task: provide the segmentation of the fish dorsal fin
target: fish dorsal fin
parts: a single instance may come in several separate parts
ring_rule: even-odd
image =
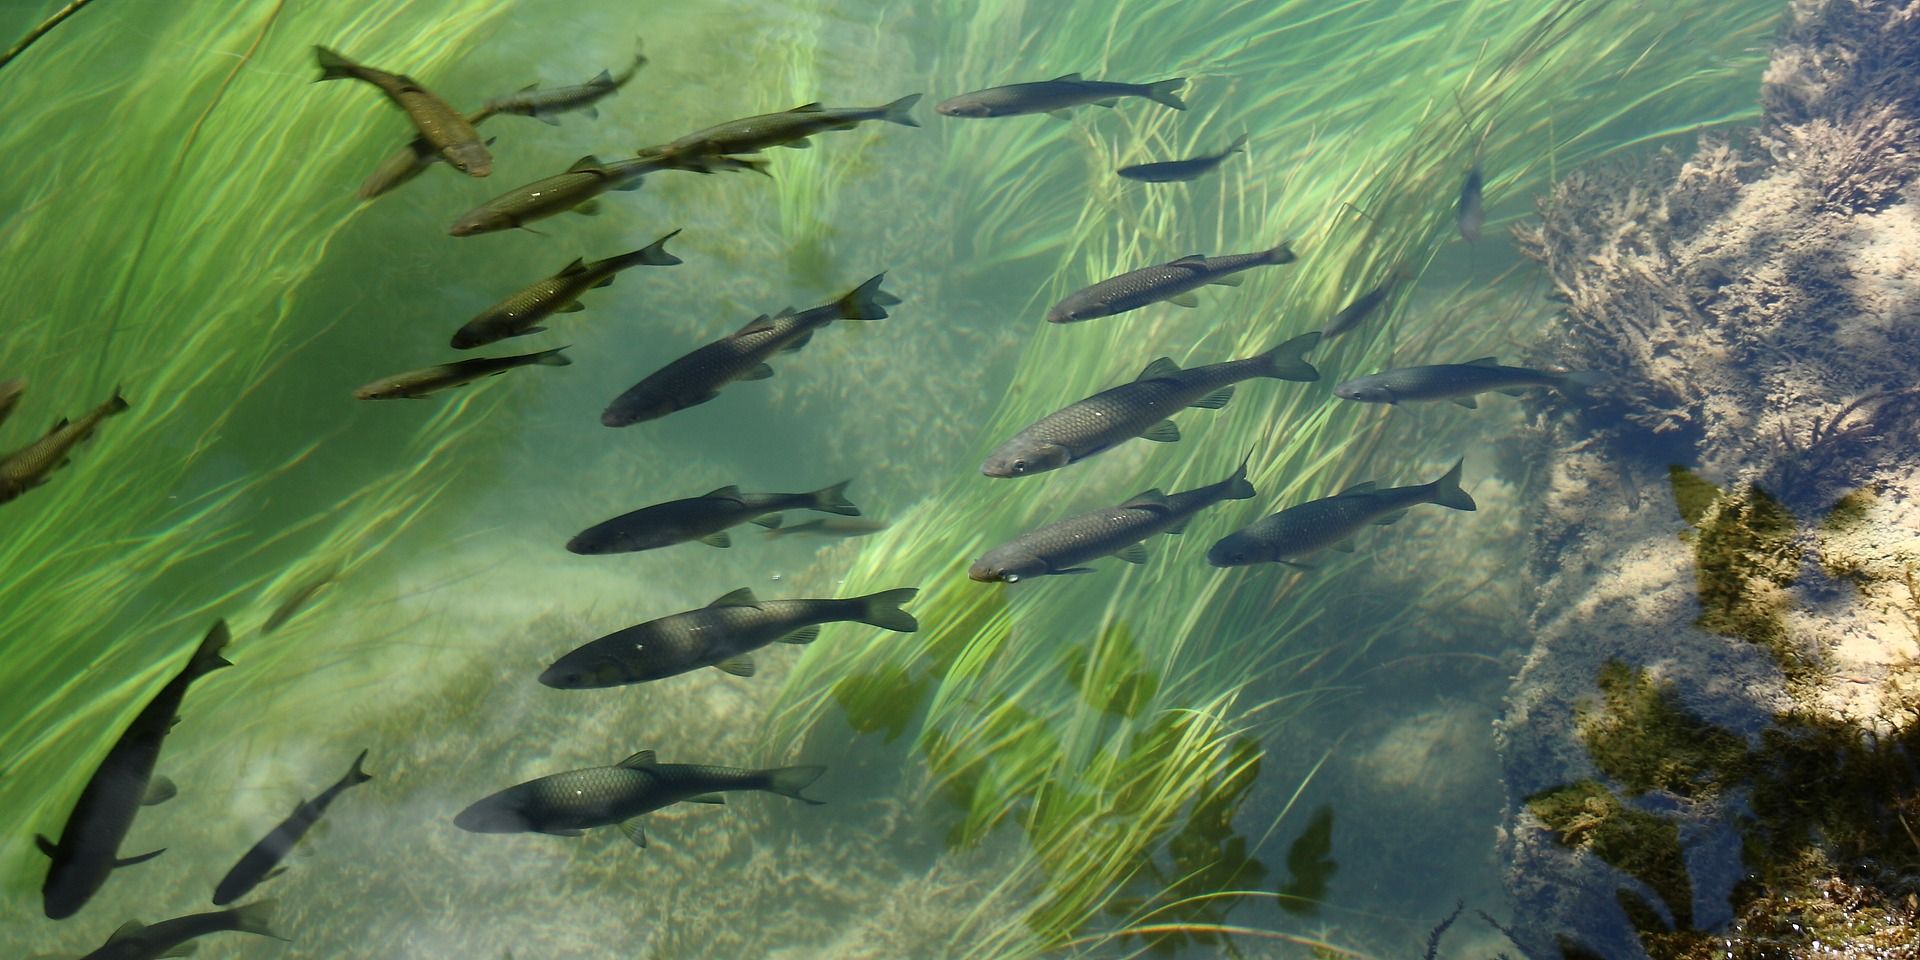
[[[1136,495],[1119,506],[1124,509],[1131,508],[1165,510],[1169,508],[1165,492],[1158,488],[1152,488]]]
[[[773,318],[766,314],[762,314],[735,332],[735,337],[744,336],[771,330]]]
[[[1477,366],[1486,366],[1490,367],[1499,365],[1497,357],[1489,356],[1466,361],[1464,365]]]
[[[727,485],[704,494],[701,499],[712,499],[741,500],[742,493],[737,485]]]
[[[1154,360],[1143,369],[1136,380],[1141,381],[1169,378],[1180,373],[1181,369],[1175,361],[1167,357],[1161,357]]]
[[[559,276],[569,276],[576,275],[585,271],[586,267],[584,258],[576,258],[559,271]]]
[[[604,68],[595,77],[588,81],[588,85],[613,85],[613,79],[609,70]]]
[[[797,106],[789,111],[791,113],[807,113],[822,112],[824,108],[818,100]]]
[[[590,154],[577,159],[565,172],[574,172],[589,169],[599,168],[603,166],[602,161],[595,155]]]
[[[47,435],[57,434],[62,430],[69,426],[70,422],[68,418],[62,417],[56,421],[49,430]]]
[[[1205,260],[1206,258],[1204,254],[1195,253],[1175,259],[1170,263],[1179,264],[1190,264]]]
[[[539,85],[536,81],[535,83],[530,83],[518,89],[517,93],[525,93],[537,90]]]
[[[1366,481],[1351,486],[1339,492],[1338,496],[1362,495],[1373,492],[1377,487],[1377,482],[1373,481]]]
[[[654,750],[649,749],[636,752],[619,763],[619,767],[638,770],[652,768],[657,765],[656,755]]]
[[[1084,80],[1083,74],[1079,72],[1075,72],[1057,77],[1051,82],[1072,81],[1080,81]]]
[[[130,919],[114,930],[106,942],[112,943],[136,936],[147,926],[139,920]]]
[[[742,587],[723,595],[710,603],[708,607],[726,607],[757,606],[759,602],[750,588]]]

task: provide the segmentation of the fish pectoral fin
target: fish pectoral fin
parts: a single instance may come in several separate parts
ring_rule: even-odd
[[[1477,403],[1472,396],[1463,396],[1450,398],[1450,402],[1469,409],[1477,409]]]
[[[783,515],[776,513],[755,518],[749,522],[753,524],[771,530],[780,528],[783,523]]]
[[[618,766],[633,769],[647,769],[657,765],[655,751],[649,749],[636,752],[619,763]]]
[[[1170,420],[1163,420],[1147,429],[1141,436],[1145,439],[1156,442],[1177,442],[1180,438],[1180,434],[1176,425]]]
[[[1149,363],[1136,378],[1136,382],[1141,381],[1169,378],[1181,372],[1179,365],[1169,357],[1160,357]]]
[[[586,310],[585,306],[581,302],[576,300],[556,308],[555,313],[574,313]]]
[[[594,216],[599,214],[602,208],[599,200],[587,200],[571,208],[571,212],[585,216]]]
[[[1384,515],[1371,521],[1373,525],[1390,525],[1395,523],[1405,516],[1407,512],[1406,510],[1400,510],[1395,512]]]
[[[1046,111],[1046,114],[1053,119],[1064,121],[1070,120],[1070,112],[1060,109]]]
[[[1332,549],[1345,553],[1352,553],[1356,551],[1356,546],[1352,538],[1348,538],[1336,542],[1331,545]]]
[[[687,798],[685,802],[709,804],[725,804],[725,800],[722,794],[717,793],[709,793]]]
[[[1499,366],[1497,357],[1488,356],[1465,361],[1463,365],[1473,366],[1494,367]]]
[[[729,548],[731,544],[731,539],[728,533],[724,531],[719,531],[700,538],[699,542],[715,548]]]
[[[161,848],[135,857],[114,860],[112,867],[119,868],[134,865],[145,862],[154,858],[165,852],[167,848]]]
[[[150,781],[148,788],[141,801],[141,806],[154,806],[173,798],[178,795],[178,789],[175,783],[165,776],[159,776]]]
[[[34,842],[37,849],[45,855],[51,858],[56,855],[57,847],[52,840],[41,834],[36,834],[34,838]]]
[[[1209,281],[1209,285],[1217,285],[1233,287],[1240,286],[1244,282],[1244,278],[1237,274],[1230,274]]]
[[[820,628],[817,624],[802,629],[781,637],[778,642],[797,645],[810,643],[819,637]]]
[[[1148,559],[1148,554],[1144,545],[1136,543],[1128,546],[1114,553],[1115,556],[1124,561],[1133,564],[1145,564]]]
[[[713,666],[727,674],[744,678],[754,676],[756,670],[755,663],[749,655],[741,654],[720,661]]]
[[[1186,308],[1196,308],[1200,305],[1197,297],[1190,293],[1184,293],[1168,298],[1167,302]]]
[[[772,367],[765,363],[760,363],[744,372],[738,379],[745,381],[753,381],[769,379],[775,375]]]
[[[710,603],[708,607],[756,607],[759,602],[751,588],[743,587],[723,595]]]
[[[637,817],[618,823],[619,831],[636,847],[643,849],[648,848],[648,841],[643,828],[641,818]]]
[[[1234,394],[1234,387],[1230,385],[1212,392],[1190,403],[1190,407],[1206,409],[1220,409],[1227,405]]]

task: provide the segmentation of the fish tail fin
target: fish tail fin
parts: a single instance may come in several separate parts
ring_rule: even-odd
[[[373,779],[372,775],[365,772],[362,766],[368,754],[369,750],[363,749],[355,759],[344,781],[350,785],[364,783]]]
[[[1258,493],[1246,478],[1252,452],[1251,448],[1241,462],[1233,475],[1227,479],[1228,488],[1225,495],[1225,499],[1240,500],[1253,498]]]
[[[352,77],[357,64],[337,52],[323,46],[316,45],[314,49],[317,62],[323,73],[314,82],[321,82]]]
[[[1304,359],[1304,354],[1319,343],[1322,334],[1316,331],[1292,338],[1270,349],[1262,357],[1266,362],[1267,368],[1261,375],[1273,378],[1304,382],[1317,381],[1320,377],[1319,371]]]
[[[659,266],[678,265],[685,261],[665,250],[665,243],[680,233],[681,229],[676,229],[661,237],[651,244],[631,254],[634,263]]]
[[[811,508],[818,511],[847,516],[861,516],[860,509],[846,497],[845,492],[852,481],[850,478],[812,493],[814,502]]]
[[[886,105],[882,109],[880,119],[890,122],[911,127],[921,126],[911,115],[911,110],[924,95],[916,93],[900,98]]]
[[[1176,94],[1186,83],[1186,78],[1172,78],[1143,85],[1142,95],[1177,110],[1187,110],[1187,104]]]
[[[769,779],[768,791],[813,805],[821,805],[825,802],[802,795],[801,791],[815,782],[827,771],[825,766],[795,766],[775,769],[768,771]]]
[[[918,592],[917,588],[898,588],[852,599],[861,608],[854,618],[860,622],[897,632],[908,633],[916,632],[919,625],[917,619],[899,607],[903,604],[911,601]]]
[[[271,925],[277,904],[273,899],[264,899],[230,910],[234,930],[281,940],[287,940],[273,930]]]
[[[1571,401],[1583,404],[1590,403],[1594,399],[1589,391],[1605,381],[1606,376],[1598,371],[1569,371],[1562,374],[1559,381],[1553,386]]]
[[[836,301],[840,320],[879,320],[889,316],[884,306],[893,298],[881,288],[884,272],[874,276]]]
[[[232,663],[222,656],[222,651],[231,642],[231,635],[225,620],[217,620],[196,649],[185,671],[191,676],[197,678],[213,671],[232,666]]]
[[[1264,263],[1271,265],[1278,265],[1291,263],[1297,260],[1297,256],[1290,247],[1290,241],[1283,241],[1266,251],[1264,255]]]
[[[1464,462],[1463,458],[1455,462],[1446,474],[1431,484],[1433,495],[1432,502],[1438,505],[1461,511],[1475,511],[1477,507],[1476,502],[1459,486]]]
[[[572,361],[562,354],[564,350],[570,349],[570,344],[533,354],[530,362],[537,365],[564,366],[571,365]]]

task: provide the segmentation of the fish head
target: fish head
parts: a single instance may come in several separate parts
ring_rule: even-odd
[[[935,106],[936,112],[944,116],[970,118],[984,118],[996,115],[990,103],[973,95],[962,95],[941,102]]]
[[[539,682],[549,687],[559,689],[588,689],[601,688],[629,683],[636,679],[617,659],[601,655],[586,655],[577,651],[561,658],[546,669],[538,678]]]
[[[470,212],[462,217],[448,228],[448,233],[453,236],[462,237],[509,229],[518,225],[507,214],[483,207]]]
[[[977,582],[1002,582],[1011,584],[1043,575],[1047,572],[1046,562],[1035,555],[995,549],[984,555],[971,566],[969,572],[970,579]]]
[[[1395,394],[1376,377],[1364,377],[1342,383],[1333,388],[1335,395],[1343,399],[1369,403],[1395,404],[1396,400]]]
[[[981,466],[982,475],[997,478],[1013,478],[1052,470],[1066,465],[1071,459],[1071,454],[1066,448],[1057,444],[1044,442],[1020,443],[1011,442],[994,452]]]
[[[1113,310],[1103,302],[1075,297],[1058,303],[1047,311],[1046,318],[1047,322],[1056,324],[1077,322],[1115,315]]]
[[[455,816],[454,821],[455,826],[470,832],[481,833],[506,833],[527,832],[535,828],[521,809],[512,788],[483,799],[471,805]]]
[[[377,382],[357,388],[354,392],[354,398],[362,400],[392,399],[401,396],[395,389],[393,385],[383,382]]]
[[[475,177],[485,177],[491,173],[491,156],[484,145],[477,142],[456,144],[447,148],[444,152],[445,159],[454,167],[462,172]]]
[[[54,855],[43,886],[43,904],[45,915],[51,919],[62,919],[73,916],[84,906],[105,879],[104,873],[95,881],[88,879],[89,871],[82,870],[74,858]]]
[[[1267,560],[1266,552],[1256,540],[1241,533],[1234,533],[1215,543],[1208,551],[1207,558],[1209,564],[1216,567],[1230,567],[1250,565]]]

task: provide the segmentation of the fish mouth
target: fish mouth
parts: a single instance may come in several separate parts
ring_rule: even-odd
[[[980,471],[982,475],[992,478],[1010,478],[1014,475],[1005,467],[990,463],[986,463],[981,466]]]
[[[1073,322],[1077,318],[1066,312],[1056,309],[1050,309],[1045,316],[1046,322],[1058,324]]]
[[[577,535],[568,541],[565,548],[568,552],[578,555],[596,555],[604,552],[597,544],[587,539],[582,535]]]
[[[462,830],[478,833],[504,833],[525,832],[528,828],[525,818],[516,812],[500,809],[487,801],[483,800],[465,809],[454,817],[454,825]]]
[[[447,232],[451,235],[457,237],[462,237],[474,235],[483,231],[483,227],[479,222],[471,221],[459,221],[449,227]]]
[[[975,565],[969,571],[968,575],[970,580],[984,583],[1000,581],[1000,577],[997,572],[985,566]]]

